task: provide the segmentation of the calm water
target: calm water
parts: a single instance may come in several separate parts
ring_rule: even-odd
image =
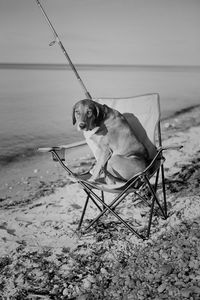
[[[70,143],[81,139],[81,136],[72,125],[71,120],[71,113],[73,104],[77,101],[85,97],[77,80],[71,70],[13,68],[7,69],[0,69],[0,164],[6,164],[25,155],[33,155],[38,146],[50,146]],[[200,104],[200,68],[138,68],[94,67],[80,70],[79,73],[86,86],[93,97],[112,97],[129,96],[154,92],[159,92],[161,97],[161,107],[163,117],[170,115],[176,111],[189,106]]]

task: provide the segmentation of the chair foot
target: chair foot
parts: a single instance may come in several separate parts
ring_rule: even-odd
[[[74,232],[75,235],[79,238],[81,238],[84,233],[84,231],[80,229],[77,228]]]
[[[169,216],[167,213],[164,219],[167,220]]]
[[[140,238],[144,241],[148,239],[149,238],[143,235],[140,235]]]

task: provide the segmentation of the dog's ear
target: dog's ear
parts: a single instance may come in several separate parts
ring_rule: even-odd
[[[100,125],[100,124],[103,119],[104,114],[104,110],[102,105],[98,103],[95,103],[95,113],[96,121],[96,125]]]
[[[76,103],[73,107],[72,114],[72,122],[74,126],[76,122],[75,114],[76,105]]]
[[[98,119],[100,112],[100,108],[99,104],[95,102],[94,105],[94,113],[96,118]]]

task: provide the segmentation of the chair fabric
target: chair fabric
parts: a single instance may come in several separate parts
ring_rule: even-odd
[[[95,99],[93,100],[97,101],[102,104],[106,104],[111,107],[121,112],[122,114],[127,112],[132,113],[138,118],[143,127],[144,127],[151,142],[155,144],[155,129],[158,122],[160,118],[160,107],[159,94],[155,93],[153,94],[139,95],[139,96],[120,98],[103,98]],[[133,129],[136,129],[134,128],[135,124],[133,124]]]
[[[146,148],[152,160],[149,165],[144,171],[139,173],[126,182],[110,185],[99,182],[95,183],[87,180],[92,175],[88,173],[80,175],[76,175],[63,161],[59,155],[59,150],[73,149],[71,145],[65,146],[46,148],[45,149],[53,154],[53,156],[76,182],[78,182],[85,192],[87,197],[85,203],[78,227],[79,231],[81,229],[83,220],[87,209],[88,201],[90,200],[97,206],[101,213],[85,228],[85,232],[92,226],[107,212],[109,212],[117,218],[128,229],[139,238],[145,239],[149,237],[153,216],[155,212],[155,204],[157,204],[158,209],[165,220],[167,217],[167,206],[165,189],[164,170],[163,165],[164,161],[160,128],[160,103],[159,94],[153,93],[154,94],[149,94],[132,97],[118,98],[106,98],[92,99],[102,104],[105,104],[121,112],[125,117],[134,131],[136,135]],[[130,193],[132,193],[138,197],[149,206],[149,219],[146,234],[141,234],[117,214],[115,209],[125,198]],[[96,159],[98,159],[99,150],[96,144],[94,144],[90,138],[96,129],[94,131],[86,132],[85,135],[86,140]],[[114,200],[108,205],[104,198],[104,192],[109,192],[114,194]],[[157,195],[158,183],[160,175],[161,173],[161,186],[163,199],[161,201]],[[140,192],[144,187],[148,189],[148,193],[143,197]],[[101,198],[95,191],[101,190]],[[153,184],[151,182],[153,177]],[[158,140],[158,146],[156,144]]]

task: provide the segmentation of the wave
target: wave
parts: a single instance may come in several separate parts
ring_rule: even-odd
[[[0,154],[0,166],[4,167],[5,166],[12,163],[16,162],[21,161],[28,158],[36,155],[37,153],[36,149],[32,148],[23,148],[25,149],[21,149],[21,151],[15,153],[13,152],[8,153]]]

